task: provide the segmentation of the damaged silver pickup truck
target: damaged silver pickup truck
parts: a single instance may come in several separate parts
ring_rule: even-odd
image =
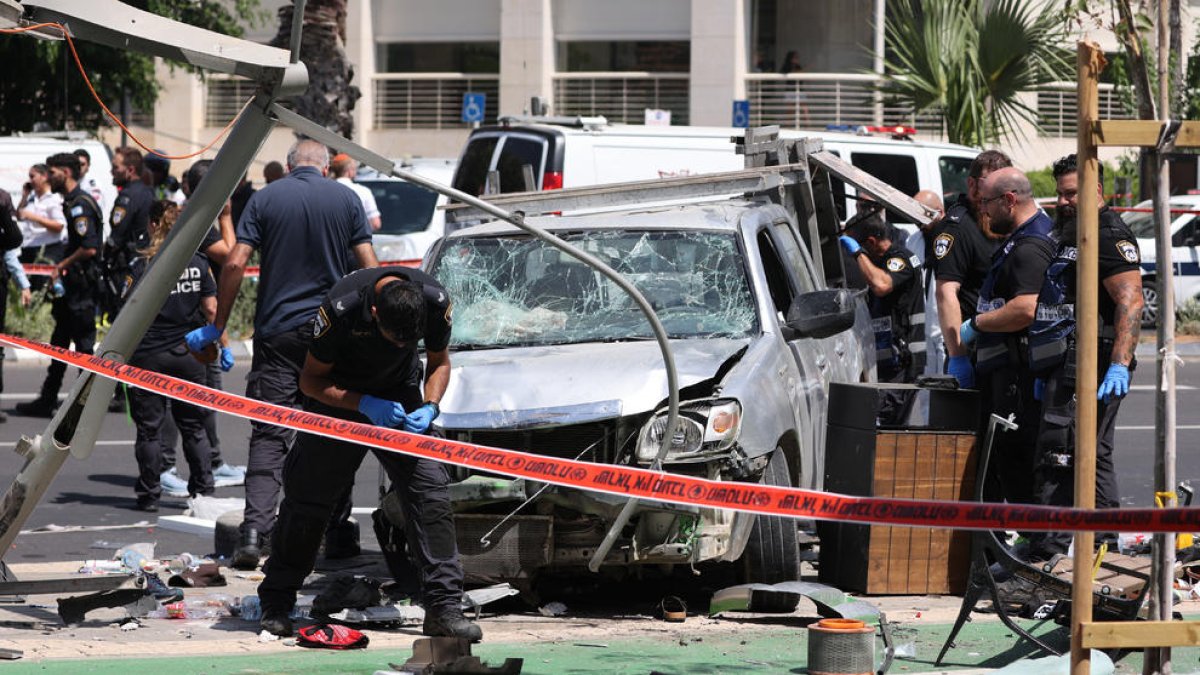
[[[666,329],[678,371],[681,416],[663,463],[666,471],[720,480],[821,488],[828,383],[868,381],[874,378],[872,330],[865,306],[856,292],[829,289],[828,277],[842,273],[831,209],[804,207],[823,197],[830,201],[829,181],[814,181],[801,163],[792,171],[765,175],[784,178],[783,187],[768,179],[765,193],[674,206],[636,207],[585,215],[550,215],[526,219],[606,262],[640,290]],[[507,223],[486,223],[454,231],[434,246],[425,264],[454,298],[453,372],[437,424],[448,437],[477,444],[590,462],[648,466],[654,460],[666,432],[667,380],[660,351],[647,321],[628,295],[590,267]],[[591,561],[626,500],[619,497],[493,476],[460,474],[452,487],[462,555],[469,580],[524,580],[547,568],[583,567]],[[795,520],[683,505],[642,502],[609,551],[603,552],[601,572],[738,560],[745,581],[773,583],[799,578],[798,535]],[[839,179],[857,178],[854,168],[838,163]],[[825,250],[810,254],[809,240],[834,243]],[[882,201],[902,198],[872,183]],[[718,186],[692,179],[709,194],[720,194]]]

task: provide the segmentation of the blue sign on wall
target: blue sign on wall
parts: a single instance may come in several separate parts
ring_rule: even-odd
[[[732,127],[748,128],[750,123],[750,104],[748,100],[734,100],[732,104]]]
[[[484,121],[484,112],[486,100],[486,93],[478,93],[468,92],[463,94],[462,111],[462,116],[461,118],[464,123],[480,123]]]

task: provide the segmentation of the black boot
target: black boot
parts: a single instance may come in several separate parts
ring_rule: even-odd
[[[294,631],[293,624],[288,611],[272,609],[264,609],[263,615],[260,621],[260,628],[265,631],[273,635],[284,638],[292,637]]]
[[[482,631],[479,626],[465,617],[460,608],[454,606],[427,608],[422,631],[424,635],[434,637],[453,637],[466,639],[472,642],[478,642],[482,640]]]
[[[232,555],[230,563],[233,568],[241,570],[252,570],[256,569],[263,554],[262,538],[259,532],[253,528],[245,528],[242,532],[239,546]]]
[[[32,401],[23,402],[16,404],[15,409],[16,414],[33,417],[42,417],[49,418],[53,416],[57,408],[57,401],[40,397]]]

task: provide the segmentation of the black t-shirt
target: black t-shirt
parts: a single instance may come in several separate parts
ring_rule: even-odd
[[[892,291],[884,296],[871,295],[871,314],[873,318],[888,316],[894,319],[900,314],[908,315],[918,312],[914,304],[921,301],[920,282],[921,265],[919,259],[904,246],[895,244],[880,258],[871,260],[891,277]]]
[[[317,312],[309,352],[316,360],[333,365],[332,378],[336,385],[348,390],[396,401],[411,397],[420,384],[422,370],[415,344],[399,347],[381,335],[371,314],[377,282],[384,277],[405,279],[422,284],[426,303],[426,323],[423,341],[427,351],[436,352],[446,350],[450,341],[452,303],[443,286],[430,275],[415,269],[373,268],[350,273],[333,287]]]
[[[1041,290],[1046,271],[1056,254],[1056,243],[1051,239],[1035,236],[1023,236],[1016,240],[1015,244],[997,273],[992,295],[993,299],[1002,299],[1007,302],[1020,295],[1038,295]],[[1039,211],[1032,218],[1020,227],[1026,227],[1039,218],[1048,219],[1044,212]]]
[[[78,187],[64,196],[64,209],[66,218],[68,222],[68,235],[64,253],[64,258],[81,248],[99,249],[101,244],[101,216],[94,200],[84,191]]]
[[[957,293],[963,320],[975,317],[980,288],[989,271],[993,254],[999,246],[999,242],[992,241],[983,234],[970,209],[965,195],[959,195],[957,199],[948,205],[944,219],[934,230],[932,238],[932,258],[926,258],[928,265],[932,259],[936,269],[935,280],[957,282],[961,285]]]
[[[152,354],[181,345],[187,332],[204,325],[206,320],[201,309],[201,299],[216,296],[216,287],[206,258],[199,254],[194,254],[176,282],[159,313],[135,350],[135,354]],[[126,287],[130,289],[143,278],[149,263],[145,257],[138,257],[131,266],[130,277]]]
[[[299,328],[311,320],[323,296],[357,265],[352,249],[359,244],[371,242],[372,235],[361,202],[353,191],[325,177],[314,167],[302,166],[255,193],[250,199],[236,228],[237,241],[258,250],[261,258],[255,321],[256,337],[266,338]]]
[[[209,262],[211,272],[215,280],[219,280],[220,275],[221,265],[208,258],[207,252],[210,247],[215,244],[221,242],[222,238],[219,231],[218,226],[214,225],[206,233],[200,245],[198,250]]]
[[[1099,249],[1098,253],[1099,269],[1098,277],[1101,282],[1115,275],[1140,269],[1140,251],[1137,240],[1128,226],[1116,212],[1106,207],[1101,209],[1099,217]],[[1115,303],[1110,295],[1104,291],[1102,286],[1099,295],[1099,311],[1103,324],[1112,326],[1115,320]],[[1074,304],[1076,297],[1076,268],[1072,262],[1062,273],[1067,282],[1067,302]]]
[[[125,185],[118,196],[110,215],[111,237],[114,246],[125,249],[144,248],[148,241],[148,229],[151,207],[154,201],[154,193],[152,189],[139,180],[134,180]]]

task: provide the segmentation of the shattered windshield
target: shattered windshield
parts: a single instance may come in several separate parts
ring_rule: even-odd
[[[525,235],[457,239],[447,242],[431,270],[449,292],[454,302],[454,328],[451,346],[461,348],[559,344],[582,342],[653,339],[649,324],[630,296],[600,273],[538,239]],[[563,233],[559,236],[606,262],[636,286],[653,307],[672,338],[743,337],[755,331],[756,312],[743,267],[743,258],[732,233],[611,230]]]

